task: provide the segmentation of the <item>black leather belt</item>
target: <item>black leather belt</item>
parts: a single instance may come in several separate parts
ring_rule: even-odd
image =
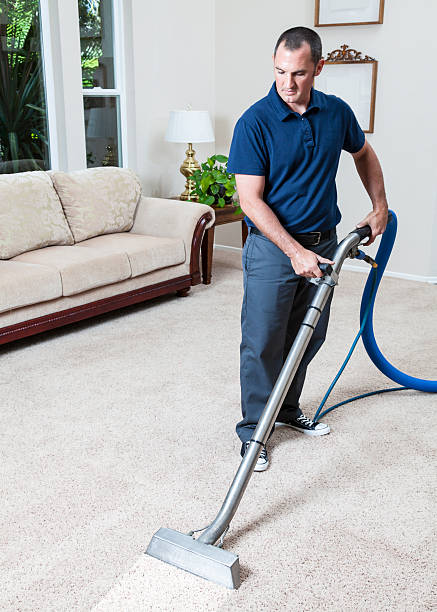
[[[333,238],[335,235],[336,229],[332,229],[321,232],[317,231],[305,233],[294,233],[290,234],[293,238],[303,246],[316,246],[321,242]],[[255,234],[262,235],[262,232],[255,227],[250,227],[250,232]]]

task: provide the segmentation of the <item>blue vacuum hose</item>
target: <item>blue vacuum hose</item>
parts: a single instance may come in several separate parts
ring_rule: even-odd
[[[369,274],[362,297],[360,313],[360,319],[361,327],[344,362],[325,395],[314,416],[312,421],[317,422],[325,415],[340,406],[362,398],[382,393],[411,389],[427,392],[437,392],[437,381],[426,380],[413,377],[402,372],[389,363],[380,350],[375,339],[373,329],[373,309],[377,291],[393,247],[397,231],[397,217],[393,211],[389,211],[389,218],[386,230],[382,236],[381,241],[375,260],[378,265],[378,268],[372,268]],[[384,373],[387,377],[403,386],[394,388],[380,390],[356,396],[341,402],[321,412],[331,392],[347,364],[360,337],[362,337],[365,348],[370,358],[379,370]]]
[[[392,250],[397,232],[397,217],[391,210],[386,230],[382,236],[380,245],[375,260],[378,265],[376,272],[376,287],[372,294],[372,274],[370,274],[364,290],[361,304],[360,321],[363,321],[367,305],[370,303],[370,312],[364,327],[362,335],[363,343],[370,358],[379,370],[396,383],[403,385],[411,389],[428,392],[437,392],[437,381],[425,380],[410,376],[402,372],[389,363],[387,359],[382,354],[375,340],[373,329],[373,308],[377,290]]]

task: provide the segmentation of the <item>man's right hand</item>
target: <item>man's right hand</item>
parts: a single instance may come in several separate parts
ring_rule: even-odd
[[[263,196],[265,185],[265,176],[235,174],[241,209],[265,236],[289,257],[294,270],[297,275],[310,278],[321,278],[323,274],[319,267],[319,263],[335,264],[334,262],[320,256],[311,251],[306,249],[299,243],[285,230],[272,210],[263,200]]]
[[[296,274],[308,278],[320,278],[324,275],[319,266],[319,263],[325,263],[333,265],[335,262],[325,258],[309,250],[302,247],[297,253],[290,256],[291,263]]]

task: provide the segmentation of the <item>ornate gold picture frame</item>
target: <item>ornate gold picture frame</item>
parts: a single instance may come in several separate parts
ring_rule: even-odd
[[[319,27],[328,26],[343,26],[358,25],[383,24],[384,6],[384,0],[315,0],[315,26]]]
[[[341,98],[350,105],[363,131],[367,133],[374,133],[374,125],[377,71],[377,61],[373,58],[366,55],[362,58],[362,53],[350,48],[346,45],[342,45],[341,48],[328,53],[322,71],[315,81],[315,88],[327,94],[333,94]]]

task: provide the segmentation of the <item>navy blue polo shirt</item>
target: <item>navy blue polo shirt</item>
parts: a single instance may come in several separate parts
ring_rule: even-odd
[[[327,95],[312,88],[308,109],[301,115],[293,110],[280,98],[274,82],[268,95],[254,104],[240,117],[235,126],[227,167],[228,173],[265,176],[264,200],[272,209],[285,229],[291,233],[303,233],[313,231],[324,231],[334,228],[340,221],[341,215],[337,205],[337,195],[335,179],[342,149],[351,153],[357,152],[364,146],[365,137],[349,105],[335,95]],[[250,227],[255,225],[246,215],[245,220]]]

